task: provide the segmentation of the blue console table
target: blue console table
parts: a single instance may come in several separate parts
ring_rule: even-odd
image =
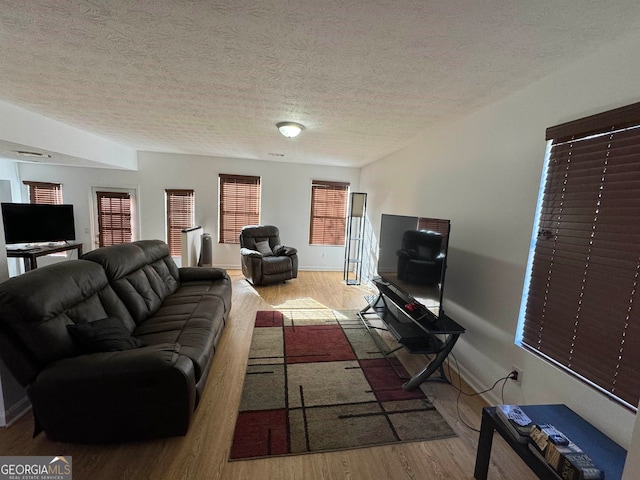
[[[585,452],[600,469],[604,471],[605,480],[621,480],[627,451],[620,446],[570,409],[565,405],[530,405],[520,407],[534,423],[543,424],[552,424]],[[547,479],[556,480],[560,478],[553,470],[531,452],[526,444],[519,443],[508,430],[497,416],[495,407],[484,407],[482,413],[482,419],[475,466],[474,478],[478,480],[486,480],[489,466],[493,435],[496,430],[540,479]]]

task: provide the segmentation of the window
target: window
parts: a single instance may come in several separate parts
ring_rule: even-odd
[[[183,190],[165,189],[166,203],[167,227],[167,242],[170,248],[170,254],[173,256],[181,256],[181,230],[188,228],[193,227],[195,222],[194,213],[194,206],[195,202],[193,190]]]
[[[220,214],[219,243],[239,243],[239,237],[242,227],[248,225],[256,225],[260,223],[260,177],[220,174],[219,178],[220,188]]]
[[[442,234],[442,245],[448,245],[448,235],[450,231],[450,222],[447,220],[430,218],[418,217],[418,230],[428,230],[436,232]]]
[[[528,269],[528,287],[523,303],[518,335],[519,344],[542,356],[630,408],[636,409],[640,395],[640,300],[634,297],[640,285],[640,103],[547,129],[547,138],[550,142],[545,184],[541,190],[541,206],[536,223],[535,245]]]
[[[37,182],[29,181],[23,181],[23,184],[28,187],[29,201],[32,204],[63,204],[62,193],[62,186],[58,183]]]
[[[22,183],[28,187],[29,204],[45,204],[60,205],[63,203],[62,192],[62,185],[58,183],[26,181]],[[57,253],[49,254],[50,257],[67,257],[69,252],[59,252]]]
[[[132,203],[130,193],[126,192],[102,191],[97,191],[96,194],[98,217],[98,245],[101,247],[124,243],[131,242],[133,237],[132,232]]]
[[[342,246],[345,242],[345,238],[347,203],[349,188],[349,183],[320,181],[312,180],[310,235],[310,244],[315,245],[333,245]]]

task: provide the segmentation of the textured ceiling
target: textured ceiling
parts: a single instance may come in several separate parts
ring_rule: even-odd
[[[0,0],[0,99],[138,150],[351,166],[362,166],[408,144],[414,137],[434,125],[468,114],[517,90],[603,45],[640,29],[640,9],[636,0],[308,0],[256,0],[188,1],[166,0]],[[306,130],[296,139],[281,138],[274,125],[281,120],[304,123]]]

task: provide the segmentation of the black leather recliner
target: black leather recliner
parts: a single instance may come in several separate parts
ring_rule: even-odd
[[[419,284],[435,284],[440,281],[445,254],[441,252],[443,239],[442,234],[428,230],[408,230],[403,234],[402,241],[402,247],[397,253],[398,258],[397,271],[398,278],[408,283]]]
[[[280,241],[279,228],[269,225],[253,225],[243,227],[239,235],[242,271],[249,282],[255,285],[263,285],[285,281],[297,277],[298,265],[298,257],[296,248],[283,246]]]

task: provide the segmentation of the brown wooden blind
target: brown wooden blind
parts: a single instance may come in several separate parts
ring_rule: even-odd
[[[181,256],[181,230],[194,226],[194,218],[195,198],[193,190],[175,189],[165,189],[166,202],[167,224],[167,242],[170,248],[170,254],[173,256]]]
[[[640,104],[636,104],[634,122],[629,122],[629,108],[621,109],[624,121],[621,128],[616,121],[615,111],[573,123],[577,131],[568,139],[568,124],[548,129],[563,137],[553,140],[548,163],[524,320],[521,342],[634,410],[640,398],[640,308],[635,297],[640,276],[640,127]],[[593,132],[594,121],[609,118],[598,134]]]
[[[97,199],[99,232],[98,236],[100,248],[101,247],[130,242],[132,241],[132,208],[130,194],[126,192],[112,192],[96,191]]]
[[[442,235],[442,243],[443,249],[447,245],[450,228],[450,220],[430,218],[420,217],[418,219],[418,224],[417,228],[420,230],[429,230],[438,233]]]
[[[242,227],[248,225],[258,225],[260,221],[260,177],[220,174],[220,218],[219,243],[237,244]]]
[[[312,180],[311,208],[310,235],[310,244],[315,245],[345,245],[345,240],[346,218],[348,194],[350,184],[341,182],[332,182]]]
[[[62,193],[62,188],[61,184],[57,183],[27,181],[23,181],[23,184],[28,186],[29,202],[32,204],[63,204]]]

